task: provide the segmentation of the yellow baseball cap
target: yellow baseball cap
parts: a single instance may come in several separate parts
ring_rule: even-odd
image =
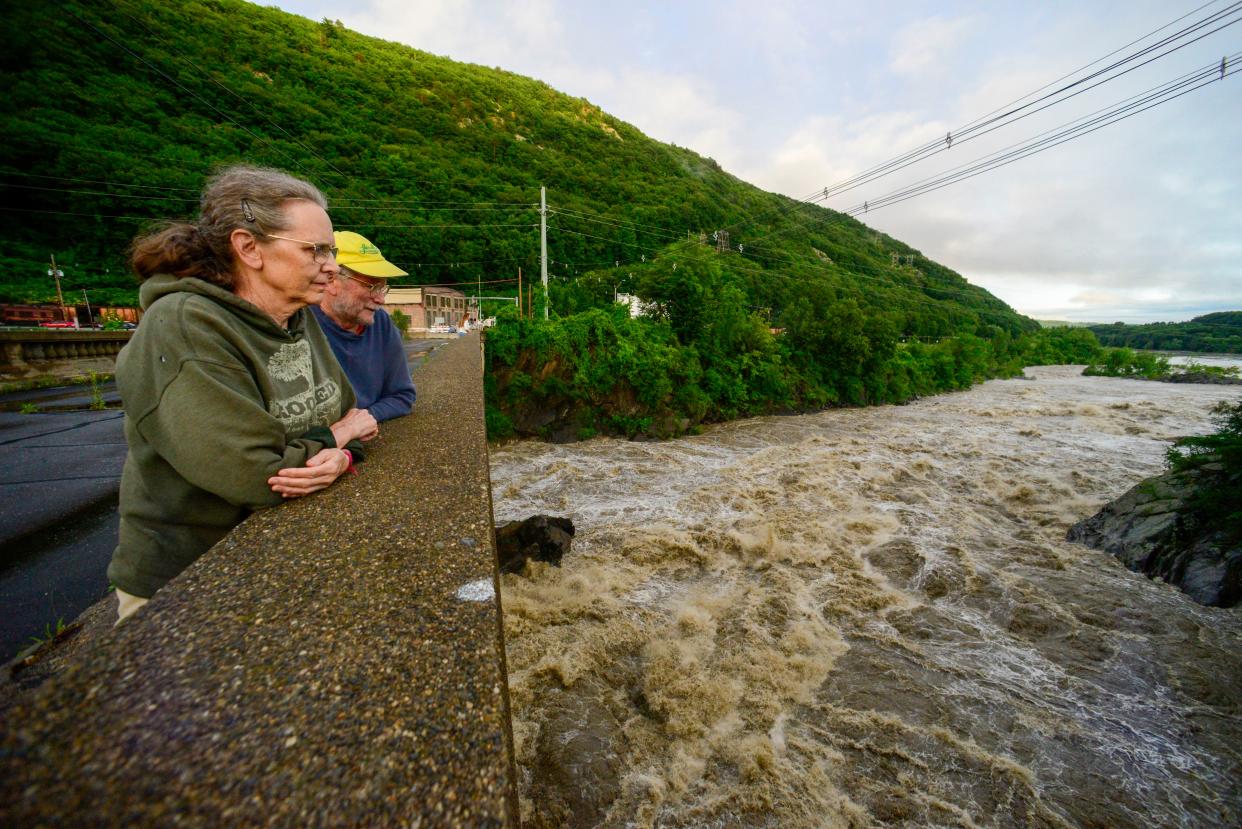
[[[335,244],[338,249],[336,263],[362,275],[377,278],[388,278],[409,275],[383,258],[378,247],[359,234],[348,231],[334,231]]]

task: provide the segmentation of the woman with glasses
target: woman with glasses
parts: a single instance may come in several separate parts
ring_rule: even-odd
[[[276,170],[239,165],[225,170],[206,183],[196,224],[173,223],[134,241],[130,264],[139,278],[143,323],[118,358],[116,375],[125,411],[125,432],[129,448],[121,482],[119,543],[107,573],[119,597],[119,615],[122,620],[242,521],[251,511],[323,489],[352,467],[364,440],[378,431],[374,417],[355,407],[354,392],[306,305],[317,303],[338,273],[332,227],[323,195],[313,185]]]

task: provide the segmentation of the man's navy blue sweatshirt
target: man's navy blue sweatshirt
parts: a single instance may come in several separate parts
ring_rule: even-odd
[[[410,414],[416,395],[416,390],[411,378],[399,331],[383,309],[376,309],[373,323],[360,333],[344,329],[331,320],[317,305],[309,307],[320,324],[334,354],[348,377],[357,397],[357,407],[368,410],[378,422]]]

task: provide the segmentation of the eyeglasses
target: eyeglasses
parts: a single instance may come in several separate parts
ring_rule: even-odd
[[[379,298],[383,298],[388,294],[390,287],[386,281],[375,283],[368,282],[361,278],[351,273],[342,273],[345,277],[354,281],[366,287],[371,295]]]
[[[313,261],[318,264],[323,264],[327,262],[330,257],[335,260],[338,252],[338,247],[331,245],[296,239],[268,233],[261,234],[269,238],[291,241],[305,246],[304,249],[311,249],[312,253]]]

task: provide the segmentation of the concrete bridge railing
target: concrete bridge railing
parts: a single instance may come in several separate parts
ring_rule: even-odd
[[[419,395],[413,416],[386,423],[360,473],[316,495],[257,513],[72,665],[3,714],[0,744],[0,826],[517,826],[517,805],[483,413],[481,342],[475,334],[440,347],[415,374]]]
[[[66,361],[98,361],[98,366],[84,365],[83,371],[93,368],[110,371],[120,350],[129,340],[133,332],[127,331],[112,332],[90,331],[50,330],[46,331],[0,331],[0,377],[21,378],[51,371]]]

